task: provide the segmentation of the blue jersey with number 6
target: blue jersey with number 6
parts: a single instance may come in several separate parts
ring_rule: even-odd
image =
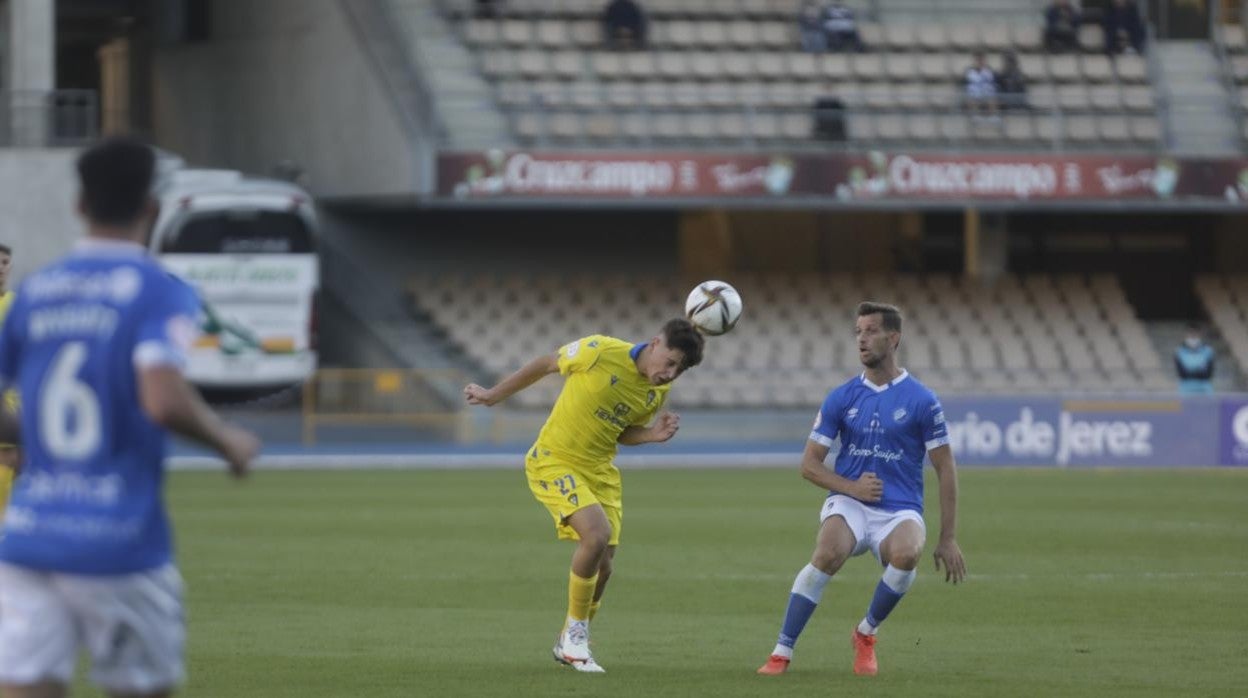
[[[0,383],[17,386],[23,399],[21,433],[23,467],[0,533],[0,561],[33,569],[89,575],[126,574],[162,566],[172,560],[172,540],[162,498],[163,471],[167,434],[141,410],[136,373],[147,366],[184,366],[186,352],[196,336],[199,302],[192,288],[167,273],[136,244],[91,239],[58,262],[31,275],[19,287],[16,301],[0,333]]]

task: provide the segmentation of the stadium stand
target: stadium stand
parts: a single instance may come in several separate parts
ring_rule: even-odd
[[[1240,275],[1200,275],[1196,281],[1196,290],[1212,324],[1222,336],[1233,359],[1240,366],[1248,366],[1248,315],[1245,311],[1248,307],[1248,276]]]
[[[863,298],[894,298],[907,317],[901,353],[904,365],[941,393],[1128,393],[1173,390],[1173,380],[1113,275],[1005,276],[988,288],[948,275],[813,275],[781,276],[750,274],[731,280],[746,300],[745,318],[727,338],[711,339],[705,363],[682,380],[679,403],[700,406],[796,407],[819,403],[829,386],[860,369],[851,334],[853,307]],[[466,276],[417,277],[408,285],[416,306],[446,333],[447,337],[487,371],[502,376],[541,352],[553,351],[559,343],[590,334],[603,333],[640,340],[648,338],[682,304],[686,288],[674,279],[625,277],[560,279],[550,275]],[[524,406],[549,404],[560,384],[549,380],[518,396]]]
[[[515,138],[522,144],[588,146],[680,143],[685,146],[762,145],[811,146],[814,100],[831,94],[847,105],[849,142],[914,147],[1034,148],[1059,146],[1124,150],[1157,148],[1162,132],[1157,116],[1158,98],[1143,57],[1124,54],[1112,60],[1101,52],[1052,55],[1042,52],[1040,14],[995,14],[984,11],[954,20],[946,13],[924,22],[902,6],[889,22],[862,21],[859,32],[871,50],[863,53],[808,53],[800,51],[795,20],[799,1],[726,0],[719,2],[672,0],[645,3],[650,16],[650,50],[625,52],[602,50],[597,15],[601,3],[581,0],[506,2],[500,19],[477,19],[466,2],[443,2],[466,44],[478,57],[481,74],[494,86],[496,100],[509,116]],[[1030,84],[1026,108],[1005,111],[1001,121],[982,123],[968,119],[962,108],[960,82],[974,51],[985,51],[994,67],[1006,51],[1016,51]]]

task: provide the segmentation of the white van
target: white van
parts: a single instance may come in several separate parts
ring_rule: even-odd
[[[246,177],[237,171],[177,169],[164,175],[159,192],[161,210],[151,236],[150,249],[165,267],[196,287],[203,301],[202,336],[190,354],[187,378],[200,387],[229,389],[276,388],[299,384],[316,370],[316,297],[321,278],[316,249],[317,225],[311,196],[291,182]]]

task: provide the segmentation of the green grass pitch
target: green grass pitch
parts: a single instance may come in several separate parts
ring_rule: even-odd
[[[959,537],[972,576],[956,589],[934,573],[930,556],[938,529],[934,476],[928,471],[929,540],[919,578],[880,633],[878,677],[853,676],[849,629],[862,616],[880,572],[869,556],[852,559],[828,587],[786,677],[755,676],[774,643],[793,576],[809,557],[822,495],[792,470],[646,470],[624,473],[626,500],[623,540],[604,607],[594,626],[594,650],[607,675],[581,675],[553,663],[549,651],[564,614],[570,544],[555,541],[547,513],[530,497],[521,471],[262,472],[240,485],[217,473],[175,473],[168,491],[188,590],[190,680],[181,695],[221,697],[464,696],[1008,696],[1239,695],[1248,679],[1248,470],[963,470]]]

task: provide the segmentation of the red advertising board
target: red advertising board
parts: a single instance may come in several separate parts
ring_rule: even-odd
[[[442,153],[438,158],[438,195],[460,199],[573,199],[830,197],[844,201],[1164,201],[1209,200],[1221,202],[1248,202],[1248,159],[1188,159],[1127,155],[941,154],[875,151],[864,153],[800,154],[723,154],[667,152],[635,153],[496,151]]]

